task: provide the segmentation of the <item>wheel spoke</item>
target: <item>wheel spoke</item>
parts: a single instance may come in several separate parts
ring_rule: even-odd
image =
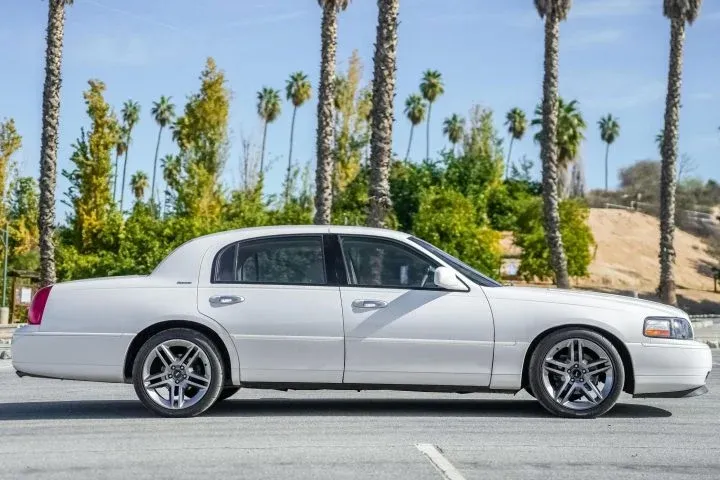
[[[188,366],[196,359],[199,353],[199,349],[197,346],[193,346],[188,349],[178,363],[183,365]]]
[[[565,370],[560,370],[562,369],[558,368],[551,364],[548,364],[551,362],[546,362],[546,364],[542,367],[547,371],[555,374],[564,376],[566,374]]]
[[[583,347],[583,342],[580,338],[577,341],[577,359],[575,359],[579,362],[582,362],[583,358],[583,352],[582,345]]]
[[[566,378],[564,382],[560,388],[555,392],[555,400],[559,402],[560,403],[564,403],[564,400],[561,401],[562,396],[563,398],[563,393],[567,394],[567,392],[569,392],[573,390],[573,386],[572,379],[568,378]],[[566,390],[569,386],[570,387],[567,391],[566,393]]]
[[[576,389],[576,386],[574,382],[570,379],[568,379],[566,383],[566,384],[570,385],[566,392],[558,402],[562,405],[569,401],[570,398]],[[559,390],[558,394],[560,394],[565,387],[565,385]]]
[[[569,361],[571,362],[576,362],[574,345],[575,344],[574,340],[570,340],[569,343],[568,350],[569,348]]]
[[[601,397],[597,398],[593,397],[592,392],[587,386],[586,384],[582,384],[580,389],[584,397],[588,399],[590,402],[595,403],[599,403],[602,399]]]
[[[608,359],[602,359],[587,365],[587,370],[589,375],[595,376],[606,371],[610,370],[612,367]]]
[[[596,398],[599,404],[604,398],[603,394],[600,391],[594,383],[589,379],[586,382],[586,384],[589,388],[590,391],[596,395]]]
[[[169,384],[169,399],[171,408],[182,408],[184,401],[184,395],[183,388],[179,385]]]
[[[172,353],[166,345],[162,344],[155,348],[155,350],[158,357],[167,369],[173,363],[175,359]]]
[[[150,389],[154,389],[164,385],[167,383],[166,375],[164,372],[159,374],[149,376],[144,379],[144,383],[146,388]]]
[[[210,383],[210,379],[194,373],[189,373],[188,375],[187,384],[200,388],[207,389]]]

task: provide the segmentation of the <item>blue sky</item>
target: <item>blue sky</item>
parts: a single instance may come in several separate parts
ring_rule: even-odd
[[[128,172],[151,169],[157,130],[149,112],[153,101],[166,94],[179,104],[199,86],[197,78],[207,56],[213,56],[226,73],[233,96],[231,112],[231,152],[224,179],[229,187],[239,182],[240,133],[259,136],[262,129],[255,111],[255,93],[264,85],[282,89],[289,73],[303,69],[317,86],[319,63],[321,13],[316,0],[122,0],[76,0],[67,15],[59,158],[60,168],[69,168],[70,147],[87,121],[82,95],[90,77],[107,82],[107,98],[118,110],[128,97],[141,103],[143,111],[130,152]],[[404,155],[410,128],[402,113],[403,100],[417,89],[422,71],[429,68],[442,71],[447,90],[433,109],[432,149],[440,149],[446,144],[441,132],[442,119],[456,112],[466,115],[474,103],[493,108],[499,129],[506,111],[518,105],[530,114],[541,96],[543,28],[530,0],[402,0],[394,150]],[[656,157],[655,136],[662,126],[668,47],[669,24],[661,14],[661,0],[576,0],[569,21],[561,25],[561,95],[578,100],[590,128],[582,151],[589,187],[602,187],[604,149],[595,122],[609,111],[621,119],[622,132],[611,153],[611,184],[616,182],[616,170],[637,160]],[[25,174],[37,175],[40,141],[41,111],[47,2],[36,0],[3,0],[0,5],[0,65],[6,66],[0,78],[0,117],[14,117],[25,146],[17,157]],[[700,19],[687,31],[680,150],[695,159],[698,177],[720,178],[720,62],[716,53],[720,40],[720,1],[705,0]],[[377,6],[373,0],[355,0],[340,19],[338,59],[342,68],[355,48],[366,62],[365,81],[370,81]],[[286,160],[291,114],[290,104],[285,104],[283,116],[269,129],[268,154],[278,158],[268,178],[268,192],[278,192]],[[314,161],[315,101],[298,112],[295,153],[300,162]],[[538,158],[539,150],[529,135],[514,147],[513,157]],[[424,153],[424,133],[419,132],[412,152],[418,160]],[[168,154],[175,148],[167,136],[160,150]],[[68,188],[63,178],[58,178],[58,196]]]

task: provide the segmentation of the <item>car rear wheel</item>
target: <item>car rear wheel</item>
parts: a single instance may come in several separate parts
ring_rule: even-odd
[[[219,398],[223,383],[223,367],[217,347],[204,335],[191,329],[177,328],[160,332],[152,337],[142,346],[135,359],[133,369],[133,382],[137,396],[148,409],[162,416],[171,417],[192,417],[205,411]]]
[[[625,376],[623,363],[615,347],[603,336],[593,331],[582,329],[567,329],[555,332],[547,336],[539,343],[532,356],[529,371],[530,389],[542,406],[555,415],[574,418],[590,418],[602,415],[614,406],[624,386]]]

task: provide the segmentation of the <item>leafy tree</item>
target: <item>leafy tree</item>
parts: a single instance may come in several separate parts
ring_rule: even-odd
[[[567,261],[560,226],[557,185],[558,181],[558,110],[559,40],[560,22],[566,19],[572,4],[571,0],[534,0],[536,8],[545,25],[545,58],[543,88],[541,154],[543,177],[543,190],[545,229],[546,240],[550,248],[552,262],[556,283],[559,288],[570,288]]]
[[[146,191],[149,185],[148,178],[145,172],[139,171],[131,176],[130,183],[137,204],[138,203],[142,202]]]
[[[420,206],[420,198],[425,190],[442,184],[444,172],[441,167],[436,163],[425,160],[419,164],[407,162],[394,162],[391,169],[390,184],[394,207],[394,211],[398,222],[398,229],[407,232],[413,231],[413,223]]]
[[[65,14],[65,6],[73,4],[73,0],[48,0],[48,19],[46,40],[45,77],[43,94],[41,151],[40,158],[40,194],[38,224],[40,239],[40,284],[44,286],[54,283],[56,279],[54,236],[55,226],[55,196],[57,169],[57,157],[61,88],[61,71]]]
[[[546,242],[543,224],[543,215],[541,202],[535,198],[530,198],[522,206],[518,215],[514,233],[514,243],[522,249],[519,272],[528,282],[534,279],[543,280],[553,278],[554,274],[551,258],[551,253]],[[577,277],[587,276],[589,266],[592,260],[591,249],[594,244],[592,233],[587,223],[590,209],[580,200],[568,199],[560,203],[560,219],[561,231],[568,256],[568,272],[570,276]]]
[[[150,195],[150,202],[154,204],[155,196],[155,191],[157,168],[158,158],[160,145],[163,129],[172,123],[175,117],[175,107],[173,103],[171,103],[171,97],[161,96],[159,101],[154,102],[151,112],[155,120],[159,127],[158,136],[153,164],[152,181]]]
[[[69,219],[72,243],[80,253],[97,251],[115,245],[114,232],[108,229],[110,218],[115,211],[110,192],[110,179],[112,172],[112,153],[116,145],[119,128],[118,121],[104,97],[105,84],[98,80],[90,80],[88,89],[83,93],[91,126],[89,132],[81,131],[81,136],[73,146],[74,151],[71,158],[74,168],[70,171],[63,170],[63,175],[69,180],[70,186],[67,196],[73,209]]]
[[[599,120],[598,124],[600,131],[600,135],[603,142],[606,143],[605,166],[605,191],[608,191],[608,160],[610,145],[613,144],[620,134],[620,126],[616,118],[609,114]]]
[[[413,234],[433,244],[491,276],[498,276],[501,258],[501,251],[499,243],[500,235],[489,228],[482,226],[470,220],[475,217],[475,208],[472,202],[459,192],[450,189],[434,187],[425,191],[420,200],[420,207],[414,222]]]
[[[452,116],[445,119],[443,126],[443,134],[447,136],[453,147],[454,152],[458,143],[462,141],[464,135],[465,123],[465,119],[457,114],[453,114]]]
[[[399,0],[378,0],[378,20],[374,59],[371,153],[370,161],[371,166],[368,226],[383,228],[387,226],[387,218],[392,206],[390,194],[389,173],[392,154],[392,138],[394,119],[394,101],[396,85]]]
[[[426,113],[426,105],[422,96],[418,94],[412,94],[406,99],[404,112],[407,118],[411,123],[411,128],[407,152],[405,158],[406,163],[409,160],[413,139],[415,127],[424,121]]]
[[[116,139],[115,152],[115,160],[113,170],[113,202],[117,201],[116,200],[117,194],[117,186],[118,172],[119,158],[124,155],[128,148],[127,141],[128,137],[128,133],[127,129],[125,125],[121,125],[118,135]]]
[[[424,99],[428,102],[427,127],[426,150],[426,159],[430,159],[430,130],[432,105],[444,92],[444,86],[441,73],[436,70],[428,70],[424,72],[420,86],[420,90]]]
[[[331,220],[333,193],[333,163],[332,154],[334,139],[333,112],[334,98],[334,83],[336,64],[337,38],[337,18],[340,11],[345,10],[348,6],[351,0],[317,0],[323,12],[321,30],[321,39],[322,46],[320,80],[318,92],[317,162],[316,175],[316,195],[315,204],[316,210],[314,222],[318,224],[330,224]]]
[[[260,171],[264,173],[264,165],[267,133],[268,125],[276,120],[281,115],[281,102],[280,91],[263,86],[263,89],[257,93],[257,111],[264,124]]]
[[[33,177],[18,177],[12,184],[9,217],[10,226],[9,237],[11,250],[10,267],[14,269],[25,270],[35,270],[39,267],[38,244],[38,227],[37,223],[39,194],[37,182]]]
[[[11,157],[22,147],[22,137],[18,134],[13,118],[0,122],[0,211],[0,215],[5,221],[6,212],[7,196],[6,187],[11,165]]]
[[[671,22],[671,32],[668,80],[662,148],[662,156],[660,210],[660,280],[658,290],[661,301],[671,305],[677,305],[675,278],[673,269],[676,254],[674,248],[675,204],[677,149],[679,130],[679,119],[681,100],[682,71],[686,25],[694,22],[699,15],[702,0],[664,0],[664,14]]]
[[[292,74],[286,83],[286,99],[293,104],[293,113],[291,126],[290,143],[288,159],[288,165],[286,177],[286,185],[290,186],[290,178],[292,170],[293,154],[293,145],[295,124],[297,109],[306,103],[312,97],[312,86],[306,74],[300,71]],[[290,191],[286,189],[285,196],[285,200],[289,202]]]
[[[506,116],[505,126],[507,127],[510,138],[505,177],[509,179],[513,145],[515,140],[521,140],[523,137],[527,129],[527,119],[524,111],[519,108],[515,107],[508,112]]]
[[[123,210],[125,187],[129,148],[132,136],[132,132],[139,120],[140,110],[140,104],[131,100],[129,100],[124,103],[121,113],[125,129],[124,130],[127,135],[125,145],[122,181],[121,185],[120,206],[120,210]]]

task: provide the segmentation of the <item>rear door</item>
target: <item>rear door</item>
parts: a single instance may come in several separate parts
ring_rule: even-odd
[[[201,312],[222,324],[230,333],[236,344],[240,359],[241,379],[245,382],[317,383],[342,383],[344,360],[343,324],[339,290],[334,270],[327,266],[324,243],[327,235],[283,235],[236,242],[222,247],[214,257],[211,275],[200,279],[198,303]]]
[[[494,325],[489,303],[478,285],[469,285],[466,292],[447,291],[440,289],[433,283],[434,271],[439,264],[421,251],[408,244],[393,240],[369,236],[340,235],[340,243],[347,274],[347,285],[341,286],[346,344],[345,383],[369,384],[443,385],[489,386],[492,365]]]

